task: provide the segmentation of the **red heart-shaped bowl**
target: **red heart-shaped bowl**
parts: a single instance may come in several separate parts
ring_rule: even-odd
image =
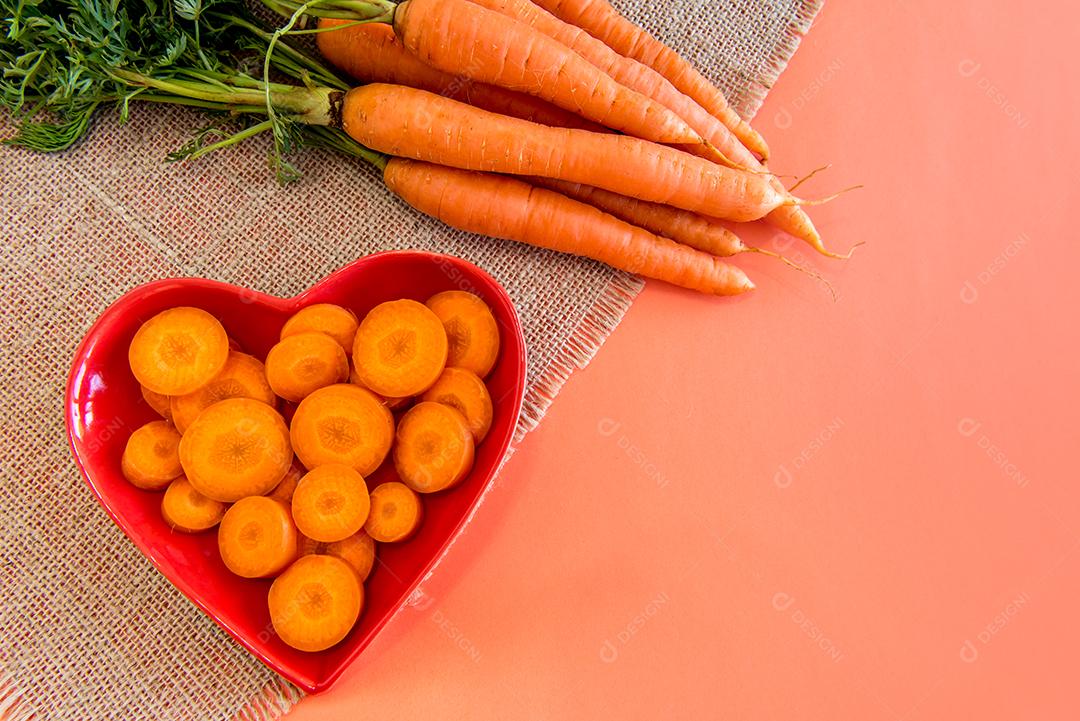
[[[66,418],[71,448],[85,479],[107,512],[165,577],[253,654],[279,673],[309,692],[318,692],[332,684],[417,588],[467,521],[493,477],[510,444],[521,406],[525,380],[525,349],[520,323],[507,293],[486,273],[459,258],[422,252],[404,251],[372,255],[350,264],[294,298],[283,299],[205,279],[172,279],[148,283],[127,293],[104,312],[78,348],[67,385]],[[163,309],[183,305],[201,307],[219,318],[230,336],[247,352],[264,359],[289,315],[311,303],[331,302],[351,309],[361,318],[379,302],[408,297],[422,302],[440,290],[465,289],[480,296],[491,308],[500,326],[502,343],[498,362],[487,381],[495,407],[490,435],[478,446],[473,470],[466,480],[454,489],[425,497],[425,520],[418,534],[403,544],[379,544],[377,566],[365,585],[366,605],[357,626],[341,644],[320,653],[306,653],[287,646],[273,632],[266,603],[270,580],[245,580],[230,573],[219,558],[215,532],[192,535],[172,532],[160,516],[161,494],[139,490],[122,478],[119,461],[130,432],[158,417],[143,401],[127,360],[128,346],[139,325]],[[389,461],[369,477],[369,486],[397,478]]]

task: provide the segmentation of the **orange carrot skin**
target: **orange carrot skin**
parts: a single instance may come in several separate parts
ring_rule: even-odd
[[[769,155],[768,147],[763,138],[730,107],[722,93],[698,71],[673,50],[618,13],[607,0],[532,0],[538,5],[562,20],[581,28],[624,56],[635,59],[662,74],[678,89],[693,99],[732,131],[748,149],[766,159]]]
[[[600,124],[634,136],[661,143],[701,143],[701,138],[676,115],[658,103],[619,84],[572,50],[523,23],[465,0],[405,0],[395,11],[394,28],[406,47],[423,62],[445,72],[463,73],[472,79],[535,95]]]
[[[546,178],[533,177],[528,180],[532,183],[593,206],[626,222],[643,228],[655,234],[717,256],[728,257],[748,250],[736,234],[714,219],[666,205],[642,201],[589,186]]]
[[[452,98],[489,111],[557,127],[572,127],[601,132],[606,130],[601,126],[534,96],[471,80],[429,67],[407,50],[390,26],[381,23],[351,24],[348,20],[320,19],[319,28],[340,27],[336,31],[316,33],[319,52],[335,66],[357,80],[404,85]]]
[[[755,175],[718,165],[674,149],[627,136],[594,133],[576,129],[553,128],[488,112],[422,91],[393,85],[373,84],[352,89],[344,99],[341,122],[345,131],[358,142],[380,152],[470,170],[550,177],[602,188],[627,196],[671,205],[718,218],[740,221],[751,221],[792,200],[772,187],[767,176]]]
[[[719,295],[734,295],[753,289],[753,284],[741,271],[716,257],[679,244],[622,221],[591,206],[513,178],[491,174],[462,171],[453,168],[395,158],[388,163],[384,172],[384,181],[389,188],[418,210],[438,218],[455,228],[591,258],[620,269],[702,292]]]

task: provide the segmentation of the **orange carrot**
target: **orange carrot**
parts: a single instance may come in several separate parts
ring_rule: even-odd
[[[325,650],[340,642],[354,626],[364,605],[364,589],[357,575],[347,563],[339,558],[327,555],[307,555],[298,559],[283,573],[274,580],[268,595],[269,612],[274,630],[283,642],[301,651],[312,652]]]
[[[276,500],[262,496],[250,496],[237,501],[225,513],[221,520],[218,532],[218,544],[221,558],[230,571],[242,577],[251,578],[275,576],[296,558],[298,533],[287,508]]]
[[[129,346],[129,363],[134,375],[141,385],[159,394],[178,395],[192,392],[211,380],[225,364],[229,350],[229,342],[225,330],[216,318],[204,310],[191,307],[177,307],[160,312],[140,326]]]
[[[334,64],[359,80],[403,85],[443,95],[492,112],[555,127],[579,127],[596,131],[599,127],[561,109],[533,98],[498,87],[454,77],[426,65],[407,51],[389,27],[376,23],[355,25],[346,20],[320,19],[320,28],[339,27],[337,31],[317,33],[320,52]],[[650,206],[644,217],[655,220],[663,215],[666,229],[671,230],[673,222],[683,234],[674,238],[653,226],[643,225],[647,229],[696,248],[720,255],[732,255],[744,249],[733,233],[713,221],[662,206],[626,198],[625,201],[635,204],[632,217],[624,217],[614,208],[624,206],[623,197],[594,188],[590,199],[566,191],[568,186],[585,187],[549,179],[537,179],[538,183],[594,205],[633,224],[642,225],[633,218]],[[722,134],[731,132],[690,100],[693,107],[683,111],[698,120],[692,126],[704,135],[699,126],[713,126],[706,137],[718,148],[724,147],[731,153],[730,142],[739,143],[737,139],[725,141]],[[677,94],[686,100],[668,81],[640,63],[626,73],[639,72],[645,81],[655,83],[654,97],[662,98],[666,94]],[[575,44],[592,42],[604,49],[595,51],[598,58],[606,51],[619,60],[609,59],[610,64],[637,62],[622,57],[579,29],[563,24],[577,33]],[[474,0],[493,9],[500,3],[516,12],[525,4],[542,13],[542,9],[525,0]],[[600,194],[610,195],[614,203],[601,202]],[[742,156],[742,162],[757,166],[755,159]],[[664,103],[674,110],[673,104]]]
[[[140,391],[144,401],[157,413],[166,420],[171,420],[170,397],[166,395],[155,392],[144,386],[140,385]]]
[[[372,508],[365,526],[366,532],[375,540],[381,543],[392,543],[407,540],[415,534],[423,519],[423,504],[417,493],[403,483],[397,482],[386,482],[374,488],[371,493]]]
[[[446,365],[448,346],[447,336],[440,319],[425,305],[409,299],[382,302],[371,310],[362,321],[356,335],[353,356],[357,378],[364,386],[385,397],[399,398],[416,395],[426,390],[436,381]]]
[[[418,404],[405,413],[398,425],[393,453],[395,467],[401,480],[414,491],[421,493],[433,493],[453,487],[464,479],[471,469],[474,458],[475,443],[467,421],[461,413],[446,404],[425,401]]]
[[[448,367],[433,386],[421,396],[421,401],[431,401],[444,404],[458,410],[465,418],[477,444],[483,440],[490,428],[493,416],[493,404],[487,388],[482,379],[470,370],[454,367]]]
[[[725,257],[750,252],[777,258],[786,264],[819,280],[831,290],[831,285],[816,273],[791,261],[782,255],[773,251],[745,245],[736,234],[715,219],[673,207],[639,200],[612,193],[601,189],[544,178],[531,178],[534,184],[544,187],[593,206],[622,220],[645,229],[657,235],[716,256]]]
[[[351,354],[353,342],[358,323],[355,313],[345,308],[334,304],[322,303],[305,307],[289,318],[281,329],[280,339],[306,332],[321,332],[330,336],[341,345],[346,354]]]
[[[298,555],[303,556],[316,554],[334,556],[346,562],[356,573],[360,581],[365,581],[372,571],[376,557],[375,540],[364,531],[360,531],[342,540],[330,543],[322,542],[301,535],[298,546]]]
[[[163,519],[173,530],[186,533],[197,533],[212,528],[220,522],[227,508],[226,504],[206,497],[194,489],[184,476],[180,476],[170,483],[162,498],[161,511]]]
[[[283,479],[275,486],[273,490],[266,494],[267,496],[285,504],[287,506],[291,506],[292,498],[300,479],[305,475],[306,471],[295,459]]]
[[[465,0],[407,0],[397,6],[394,16],[394,29],[408,49],[425,63],[445,72],[465,74],[472,79],[535,95],[602,125],[654,142],[698,144],[703,140],[684,121],[662,105],[618,83],[571,49],[525,24]]]
[[[490,373],[498,357],[500,346],[500,335],[497,322],[489,307],[477,296],[466,291],[452,290],[438,293],[427,300],[425,304],[433,311],[443,324],[448,340],[447,365],[467,369],[483,378]]]
[[[452,227],[593,258],[617,268],[706,293],[729,295],[745,292],[755,287],[742,271],[713,256],[660,237],[578,201],[515,179],[491,174],[471,173],[441,166],[396,159],[387,164],[383,178],[389,188],[418,210],[439,218]]]
[[[349,465],[362,475],[368,475],[375,471],[384,460],[391,447],[394,431],[394,420],[392,414],[376,395],[365,389],[351,384],[340,384],[326,387],[314,392],[301,402],[293,417],[290,432],[293,447],[300,462],[309,470],[325,464],[338,463]]]
[[[350,25],[344,20],[321,20],[325,25],[346,24],[342,29],[318,34],[320,49],[334,63],[355,77],[368,82],[384,82],[403,85],[440,94],[492,112],[555,127],[579,128],[582,124],[572,122],[576,116],[553,106],[542,107],[527,103],[532,98],[480,83],[463,82],[425,65],[406,51],[383,24]],[[701,116],[702,110],[696,103],[684,110],[691,119],[691,124],[713,147],[713,153],[704,153],[705,158],[716,159],[716,152],[728,160],[728,164],[762,173],[767,172],[760,163],[726,127],[717,127]],[[804,209],[792,205],[784,205],[768,213],[765,218],[770,224],[807,242],[820,252],[832,256],[825,248],[818,232]],[[776,178],[767,177],[775,192],[781,195],[787,194]],[[671,92],[661,86],[656,91],[656,97],[663,97]],[[451,92],[446,89],[456,87],[461,89]],[[583,128],[596,131],[597,126]],[[668,104],[680,101],[673,99]]]
[[[340,541],[356,533],[362,528],[370,510],[370,498],[364,478],[350,466],[342,464],[326,464],[309,471],[300,481],[293,495],[291,503],[292,516],[301,533],[317,541],[328,543]]]
[[[767,160],[769,151],[764,139],[730,107],[722,92],[673,50],[654,38],[649,33],[620,15],[607,0],[532,0],[538,5],[566,22],[581,28],[619,53],[649,66],[669,80],[672,84],[720,120],[753,152]]]
[[[333,64],[355,79],[368,83],[376,82],[403,85],[445,96],[489,111],[555,127],[573,127],[601,132],[603,127],[537,97],[442,72],[425,64],[407,50],[390,26],[378,23],[352,24],[346,20],[322,18],[319,22],[319,29],[338,27],[336,31],[316,33],[320,53]]]
[[[741,221],[755,220],[777,207],[801,202],[773,188],[768,177],[725,167],[671,148],[632,137],[545,126],[491,113],[445,98],[411,88],[373,83],[347,92],[342,109],[342,127],[359,143],[380,152],[470,170],[550,177],[595,186],[640,199],[669,204],[715,217]]]
[[[734,166],[738,165],[724,153],[718,150],[719,146],[740,142],[722,122],[710,114],[695,101],[675,88],[668,80],[650,67],[630,58],[624,57],[581,29],[554,16],[529,0],[470,0],[484,7],[527,24],[542,33],[566,45],[619,83],[654,100],[673,112],[711,146],[695,145],[685,146],[688,151]]]
[[[258,400],[272,406],[276,404],[277,400],[266,378],[264,364],[253,356],[236,351],[230,351],[225,365],[219,373],[206,384],[191,393],[170,398],[170,416],[179,431],[183,433],[203,410],[216,403],[229,398],[243,397]]]
[[[375,395],[392,411],[396,411],[403,408],[411,402],[412,396],[400,397],[386,397],[375,393],[365,386],[357,373],[355,366],[352,366],[350,371],[349,382],[370,392]]]
[[[200,413],[180,440],[179,457],[187,478],[200,493],[223,502],[233,502],[245,497],[266,494],[279,483],[290,467],[293,457],[288,428],[280,414],[267,404],[248,398],[233,398],[216,403]]]
[[[593,206],[626,222],[693,248],[722,257],[732,256],[751,249],[742,243],[738,236],[715,219],[666,205],[639,200],[594,187],[546,178],[529,178],[532,183]]]
[[[160,420],[145,424],[132,433],[127,442],[121,458],[121,470],[126,479],[137,487],[146,490],[160,490],[183,473],[178,450],[181,437],[175,428],[166,421]]]
[[[344,349],[333,337],[324,333],[308,331],[286,336],[270,349],[266,359],[266,377],[270,386],[276,394],[290,401],[299,402],[316,390],[347,380],[349,370],[349,363]]]

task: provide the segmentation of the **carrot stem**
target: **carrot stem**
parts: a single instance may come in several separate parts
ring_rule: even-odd
[[[304,53],[287,44],[279,42],[275,44],[272,62],[275,68],[295,79],[302,80],[306,77],[322,85],[347,91],[351,87],[326,66]],[[275,33],[265,29],[243,18],[227,14],[213,13],[213,17],[222,21],[227,25],[235,25],[247,31],[264,44],[270,43]],[[310,32],[319,32],[357,25],[366,24],[358,20],[329,28],[315,28]],[[301,31],[291,31],[286,34],[296,34]]]
[[[153,88],[166,94],[217,105],[221,110],[231,110],[240,106],[262,105],[268,95],[272,108],[286,113],[294,119],[309,125],[337,125],[335,108],[339,107],[342,91],[323,87],[308,88],[277,84],[263,84],[256,81],[253,86],[244,81],[245,87],[224,85],[217,81],[208,73],[204,79],[199,81],[176,78],[162,79],[123,69],[116,69],[111,72],[118,79],[137,87]]]
[[[220,141],[203,147],[193,152],[186,157],[189,159],[195,159],[214,151],[220,149],[231,146],[242,141],[255,136],[262,132],[273,129],[273,121],[269,119],[248,127]]]
[[[263,0],[264,4],[276,13],[287,17],[297,14],[328,18],[345,19],[360,22],[392,23],[397,4],[388,0],[312,0],[302,3],[295,0]]]
[[[222,104],[182,96],[152,93],[141,93],[136,97],[139,101],[174,104],[214,111],[220,111],[233,112],[239,114],[257,114],[265,112],[265,108],[262,104],[256,105],[230,105],[224,108]]]

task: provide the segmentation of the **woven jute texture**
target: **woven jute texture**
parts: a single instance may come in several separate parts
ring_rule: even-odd
[[[66,443],[62,405],[67,370],[80,338],[106,306],[138,283],[171,276],[204,276],[284,296],[293,295],[347,262],[374,251],[412,247],[460,255],[487,270],[507,288],[521,316],[529,352],[528,390],[519,435],[534,427],[571,371],[586,364],[629,306],[640,286],[638,280],[587,261],[455,232],[412,211],[385,191],[376,175],[358,163],[312,151],[297,159],[304,179],[284,189],[277,186],[266,166],[266,146],[256,142],[189,163],[164,164],[165,153],[181,145],[204,120],[192,111],[140,105],[123,127],[107,112],[96,120],[91,137],[67,153],[46,157],[12,149],[0,149],[0,308],[0,420],[3,446],[0,470],[0,719],[268,719],[280,716],[301,694],[240,648],[155,571],[99,507],[77,472]],[[752,115],[819,10],[820,0],[672,0],[664,4],[624,0],[618,6],[707,71],[745,115]]]

